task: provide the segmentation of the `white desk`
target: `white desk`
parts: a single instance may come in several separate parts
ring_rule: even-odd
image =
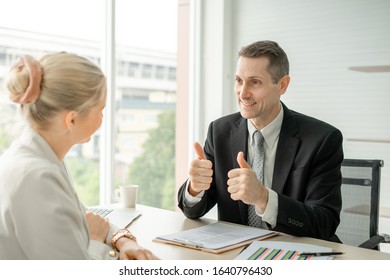
[[[173,233],[193,228],[215,222],[214,220],[204,218],[196,220],[187,219],[181,212],[170,211],[141,205],[136,206],[143,213],[130,226],[129,228],[137,238],[140,245],[149,249],[161,259],[170,260],[187,260],[191,259],[196,260],[216,260],[233,259],[238,255],[242,248],[235,249],[221,254],[215,254],[203,252],[196,250],[173,245],[164,244],[152,241],[156,236]],[[313,244],[332,248],[336,251],[341,251],[346,253],[344,255],[336,256],[335,259],[362,260],[383,260],[390,259],[390,254],[346,245],[312,238],[302,237],[298,237],[283,234],[273,237],[267,240],[288,241],[293,242]]]

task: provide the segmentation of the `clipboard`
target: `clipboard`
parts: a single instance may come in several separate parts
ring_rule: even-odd
[[[180,232],[159,236],[152,240],[155,242],[169,244],[216,254],[222,253],[234,249],[247,245],[256,240],[263,240],[279,234],[273,231],[257,228],[222,222],[217,222],[212,224],[211,224]]]

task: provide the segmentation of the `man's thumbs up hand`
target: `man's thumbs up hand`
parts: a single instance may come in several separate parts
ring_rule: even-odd
[[[240,151],[237,155],[237,161],[240,168],[231,169],[228,173],[228,182],[227,180],[228,189],[227,189],[230,195],[233,200],[240,200],[247,204],[257,205],[263,212],[268,201],[268,192],[266,188],[260,184],[256,177],[256,175],[252,168],[244,158],[244,153]]]
[[[202,146],[198,142],[194,142],[194,148],[197,158],[191,161],[190,167],[189,169],[190,181],[188,190],[191,195],[195,196],[201,192],[209,189],[212,181],[213,170],[212,162],[206,158]]]
[[[206,160],[206,157],[204,153],[203,148],[198,142],[194,142],[194,149],[197,156],[197,159],[202,160]]]

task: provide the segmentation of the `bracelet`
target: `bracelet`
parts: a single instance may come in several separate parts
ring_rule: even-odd
[[[111,245],[113,248],[119,251],[117,247],[116,248],[116,243],[121,237],[125,237],[134,241],[138,240],[136,238],[129,230],[125,229],[121,229],[112,234]]]

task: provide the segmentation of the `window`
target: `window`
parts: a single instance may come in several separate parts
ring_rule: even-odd
[[[127,64],[123,61],[120,61],[117,63],[118,67],[118,76],[124,76],[126,71],[125,69],[126,69],[125,65]]]
[[[173,67],[169,67],[168,74],[168,79],[174,81],[176,80],[176,68]]]
[[[0,20],[0,81],[12,65],[22,54],[29,54],[37,58],[49,53],[64,51],[77,53],[90,59],[99,65],[101,50],[101,32],[103,28],[101,19],[104,15],[104,0],[88,0],[80,2],[76,0],[62,1],[38,0],[33,2],[26,0],[15,0],[7,6],[7,13],[2,13]],[[99,147],[100,139],[98,131],[87,145],[77,145],[69,152],[65,161],[71,174],[74,184],[80,198],[86,205],[99,204]],[[0,109],[3,115],[0,126],[1,152],[8,147],[11,141],[20,133],[24,123],[19,120],[16,105],[8,100],[5,93],[1,92]],[[89,13],[88,22],[84,21],[86,12],[90,9],[93,5],[95,13]],[[72,14],[72,20],[69,22],[69,14]],[[39,10],[35,7],[46,7]],[[74,9],[75,5],[79,8]]]
[[[139,77],[139,63],[129,62],[128,65],[128,77]]]
[[[0,65],[6,65],[6,56],[5,49],[1,50],[3,49],[0,49]]]
[[[176,98],[166,98],[176,95],[176,79],[169,79],[165,72],[169,68],[176,69],[176,44],[177,40],[176,21],[178,4],[177,0],[162,1],[158,0],[146,0],[140,1],[138,9],[134,9],[134,1],[118,0],[116,4],[116,33],[117,52],[117,60],[123,60],[127,62],[128,77],[116,77],[116,87],[122,89],[116,92],[115,137],[115,186],[122,184],[136,184],[141,185],[138,192],[139,203],[147,205],[169,209],[175,209],[175,172],[175,118]],[[126,44],[130,47],[122,47]]]
[[[164,79],[165,77],[165,67],[163,66],[158,65],[157,64],[156,69],[155,75],[156,79]]]
[[[143,64],[142,73],[142,78],[143,78],[147,79],[152,77],[152,67],[154,67],[150,64]]]
[[[102,193],[105,202],[113,202],[113,189],[120,184],[135,183],[140,185],[140,203],[174,210],[174,173],[175,117],[175,98],[164,98],[154,102],[151,97],[155,92],[169,92],[171,97],[176,95],[176,80],[166,78],[161,69],[176,68],[176,26],[177,0],[147,0],[137,1],[119,0],[115,1],[97,0],[80,1],[76,0],[59,1],[41,0],[15,0],[7,4],[7,12],[0,17],[0,82],[13,62],[21,55],[26,53],[38,57],[47,53],[62,51],[74,52],[89,58],[100,65],[102,61],[107,61],[107,57],[102,57],[103,36],[108,28],[105,24],[106,3],[115,4],[116,39],[114,52],[116,73],[113,74],[114,90],[108,94],[116,100],[104,115],[113,112],[113,123],[108,124],[112,129],[114,142],[112,151],[102,146],[106,136],[99,130],[87,144],[74,146],[67,156],[66,161],[79,197],[87,205],[96,205],[101,203]],[[17,116],[17,106],[10,102],[5,94],[1,91],[0,100],[0,153],[5,150],[21,130],[23,124]],[[110,172],[113,165],[113,185],[99,184],[103,172]],[[112,153],[113,162],[100,161],[102,153]],[[168,199],[155,189],[156,184],[165,186],[160,189],[170,195]],[[147,160],[154,157],[159,166],[149,166]],[[167,150],[168,160],[157,153]],[[154,173],[154,168],[158,169],[161,174]],[[159,74],[153,73],[159,66]],[[36,9],[36,7],[45,7],[45,9]],[[107,165],[101,168],[100,163]],[[88,21],[84,20],[88,13]],[[72,21],[68,20],[71,13]],[[158,146],[155,141],[161,141]],[[101,190],[98,185],[104,185]]]

